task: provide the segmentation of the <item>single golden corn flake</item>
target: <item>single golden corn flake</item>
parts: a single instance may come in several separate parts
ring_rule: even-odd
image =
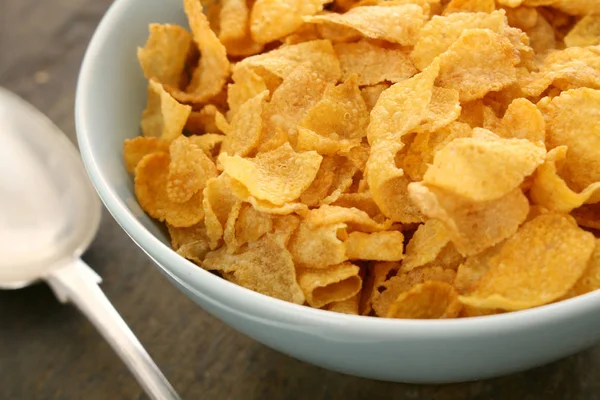
[[[346,255],[349,260],[365,260],[388,261],[398,261],[403,259],[403,245],[404,237],[402,233],[397,231],[384,231],[382,232],[367,233],[359,232],[351,232],[348,237],[344,242],[346,249]]]
[[[246,58],[234,67],[234,75],[238,68],[251,68],[260,74],[265,70],[282,79],[286,79],[299,67],[303,67],[310,71],[311,75],[316,74],[313,79],[319,78],[331,82],[336,82],[341,76],[340,64],[337,57],[332,44],[329,40],[314,40],[293,45],[285,46],[276,49],[262,54]]]
[[[306,298],[306,302],[312,307],[319,308],[331,303],[346,300],[357,294],[361,289],[362,285],[362,281],[359,275],[360,271],[359,267],[350,263],[344,263],[320,269],[297,268],[298,282]]]
[[[448,50],[459,38],[466,31],[472,29],[488,29],[497,33],[503,33],[506,26],[507,26],[505,13],[502,9],[489,14],[482,12],[475,13],[459,12],[444,16],[434,16],[425,25],[419,34],[418,40],[414,46],[411,56],[415,66],[420,70],[423,70],[433,62],[435,58]],[[478,48],[475,52],[480,53]]]
[[[497,308],[507,310],[520,310],[549,303],[565,295],[576,283],[584,273],[595,247],[595,239],[593,235],[580,229],[571,219],[563,214],[545,214],[525,223],[516,234],[507,240],[498,254],[489,260],[489,270],[482,278],[476,290],[468,296],[461,296],[460,300],[465,304],[482,308]]]
[[[305,297],[296,280],[296,271],[290,253],[267,234],[257,241],[250,243],[245,251],[234,255],[227,253],[225,246],[207,254],[202,265],[205,269],[231,273],[235,283],[254,291],[283,300],[298,304],[304,304]]]
[[[316,14],[323,9],[324,4],[331,2],[331,0],[256,0],[252,8],[250,20],[250,29],[253,40],[259,43],[267,43],[284,37],[292,33],[302,26],[303,22],[302,17]]]
[[[474,138],[459,138],[454,140],[435,154],[433,165],[428,168],[423,178],[423,184],[428,186],[441,188],[449,192],[473,201],[481,202],[494,200],[504,196],[520,185],[526,176],[531,175],[544,160],[545,150],[539,147],[525,139],[504,139],[490,140]]]
[[[435,260],[442,251],[450,242],[450,236],[447,228],[441,221],[434,219],[429,219],[416,230],[406,248],[406,254],[402,266],[402,272],[408,272],[416,268],[421,267]]]
[[[415,286],[423,283],[432,281],[452,284],[455,278],[456,274],[455,270],[444,269],[440,267],[430,267],[428,268],[419,268],[407,273],[400,273],[381,284],[383,290],[380,293],[373,301],[373,308],[378,316],[387,316],[391,306],[401,294],[409,291]]]
[[[133,173],[140,160],[146,155],[154,153],[169,153],[169,143],[157,137],[136,137],[132,139],[126,139],[124,143],[123,149],[125,165],[128,171]]]
[[[453,243],[458,251],[464,256],[476,254],[500,242],[514,234],[527,217],[529,210],[529,202],[519,187],[500,198],[484,202],[474,202],[437,188],[429,188],[419,183],[411,183],[408,189],[412,200],[428,218],[436,218],[441,220],[447,227]]]
[[[171,161],[169,166],[169,170],[167,184],[167,194],[170,200],[176,203],[185,203],[195,194],[203,191],[209,179],[217,177],[218,173],[217,169],[214,163],[206,154],[206,153],[187,137],[181,136],[173,141],[170,146],[170,151]]]
[[[199,65],[194,71],[192,76],[191,81],[184,91],[178,90],[172,90],[171,94],[182,103],[203,104],[220,93],[228,78],[230,73],[230,64],[227,56],[226,49],[211,29],[208,19],[203,13],[201,4],[196,0],[184,0],[184,7],[193,35],[194,40],[201,54]]]
[[[148,85],[148,92],[147,105],[142,115],[141,126],[142,134],[147,137],[157,137],[167,142],[170,142],[181,135],[192,109],[190,106],[181,104],[176,100],[165,90],[161,84],[151,79]]]
[[[562,168],[567,157],[568,151],[567,146],[558,146],[550,151],[547,155],[544,164],[537,169],[532,186],[530,190],[530,197],[533,203],[540,205],[552,211],[568,213],[584,204],[596,203],[600,202],[600,182],[592,183],[579,193],[573,191],[567,184],[560,175]]]
[[[299,153],[295,152],[287,142],[273,151],[259,154],[253,159],[246,159],[239,156],[230,156],[224,153],[219,156],[219,162],[223,165],[224,172],[244,185],[248,190],[250,194],[258,199],[265,200],[277,205],[282,205],[297,199],[303,191],[307,189],[315,178],[323,157],[314,151]]]
[[[168,231],[170,236],[173,249],[181,256],[199,265],[201,265],[203,259],[210,250],[208,236],[207,238],[206,228],[202,222],[187,228],[177,228],[167,224]]]
[[[425,23],[427,16],[419,5],[411,4],[404,4],[395,6],[375,6],[355,7],[343,14],[332,13],[313,16],[308,17],[304,17],[304,21],[312,23],[328,23],[335,24],[355,29],[367,38],[376,39],[380,39],[403,45],[413,45],[417,35]]]
[[[174,227],[181,228],[189,227],[198,223],[203,219],[204,215],[202,207],[202,193],[198,192],[184,203],[176,203],[171,201],[167,193],[167,189],[169,166],[171,159],[168,153],[159,152],[146,155],[138,164],[135,171],[135,194],[138,201],[143,210],[147,212],[151,217],[157,219],[162,222],[165,221]]]
[[[238,63],[233,70],[232,78],[234,83],[228,85],[228,91],[227,100],[231,113],[233,117],[238,111],[242,104],[255,97],[267,89],[264,79],[249,67],[240,66]]]
[[[241,105],[238,112],[234,115],[222,146],[221,151],[230,155],[238,155],[242,157],[246,156],[256,149],[259,143],[262,131],[262,114],[268,94],[266,90]]]
[[[365,103],[361,95],[355,74],[346,81],[336,86],[329,86],[325,91],[321,100],[308,110],[304,118],[300,122],[300,126],[307,128],[320,135],[328,138],[345,140],[360,139],[366,135],[366,130],[369,123],[369,114]]]
[[[564,39],[565,44],[569,47],[580,47],[600,45],[600,15],[586,15],[577,23]]]
[[[155,81],[174,89],[178,89],[184,75],[184,73],[189,52],[193,43],[192,35],[187,30],[180,26],[169,24],[149,24],[149,36],[144,47],[137,50],[137,55],[146,79]]]
[[[451,45],[447,52],[440,56],[441,67],[436,83],[440,86],[458,91],[462,102],[472,101],[484,97],[488,92],[498,91],[517,81],[517,71],[516,66],[520,60],[519,53],[507,38],[488,29],[471,29],[464,31],[460,37]]]
[[[409,78],[416,74],[417,70],[410,60],[407,52],[399,49],[387,49],[376,45],[366,40],[362,40],[355,43],[339,43],[334,45],[335,51],[340,61],[342,72],[342,78],[344,81],[355,75],[358,79],[357,83],[359,86],[374,85],[381,83],[385,81],[395,83]]]
[[[340,223],[320,226],[316,226],[309,222],[303,220],[291,238],[288,247],[296,264],[312,268],[325,268],[331,265],[339,264],[347,260],[344,244],[337,234],[345,232],[346,224]]]
[[[553,98],[547,106],[542,109],[546,121],[547,147],[552,148],[563,145],[569,147],[564,162],[564,174],[567,182],[573,189],[581,191],[593,183],[600,182],[600,137],[600,90],[582,88],[562,92],[560,96]]]
[[[386,315],[387,318],[418,319],[434,319],[457,318],[461,310],[462,305],[458,299],[458,294],[452,285],[443,282],[430,281],[413,286],[409,291],[400,294],[396,300],[391,304]]]

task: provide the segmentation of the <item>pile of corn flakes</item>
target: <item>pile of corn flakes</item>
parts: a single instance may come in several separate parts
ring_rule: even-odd
[[[135,176],[135,193],[142,208],[152,217],[167,224],[174,250],[180,255],[238,285],[286,301],[343,313],[394,318],[430,319],[481,316],[531,308],[587,293],[600,287],[600,244],[595,236],[600,228],[600,0],[229,0],[213,1],[183,0],[190,30],[173,24],[150,24],[148,41],[137,54],[148,85],[148,100],[141,122],[142,135],[124,143],[125,165]]]

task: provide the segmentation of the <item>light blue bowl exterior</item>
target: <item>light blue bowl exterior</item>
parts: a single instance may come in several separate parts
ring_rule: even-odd
[[[561,358],[597,343],[600,338],[600,292],[527,311],[465,320],[422,321],[406,320],[390,320],[337,314],[287,303],[261,295],[229,283],[205,271],[177,255],[170,249],[165,232],[142,212],[135,199],[131,176],[126,172],[122,159],[123,140],[139,135],[139,117],[145,105],[146,84],[136,59],[136,48],[143,45],[147,37],[147,25],[153,22],[186,23],[180,0],[116,0],[97,29],[86,54],[79,78],[76,102],[76,120],[79,145],[85,165],[95,187],[108,210],[126,232],[155,262],[161,272],[175,285],[203,308],[236,329],[264,344],[299,359],[336,371],[374,379],[418,383],[456,382],[491,377],[526,369]]]

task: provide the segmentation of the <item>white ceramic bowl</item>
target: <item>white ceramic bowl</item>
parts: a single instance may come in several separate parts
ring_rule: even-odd
[[[204,309],[238,330],[266,345],[297,358],[326,368],[358,376],[382,380],[428,383],[454,382],[491,377],[529,368],[561,358],[595,344],[600,338],[600,291],[563,302],[525,311],[494,316],[455,320],[424,321],[414,320],[393,320],[344,315],[291,304],[253,292],[225,281],[185,260],[170,249],[167,236],[139,207],[134,196],[131,176],[126,172],[122,157],[123,140],[139,135],[139,116],[145,105],[145,82],[136,58],[136,47],[145,44],[148,24],[154,22],[186,23],[180,0],[116,0],[97,29],[86,54],[79,78],[76,101],[76,118],[79,146],[90,177],[106,207],[125,231],[156,263],[165,276]]]

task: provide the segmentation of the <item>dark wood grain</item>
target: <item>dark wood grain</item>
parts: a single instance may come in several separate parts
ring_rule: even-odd
[[[106,212],[98,236],[83,258],[104,277],[103,289],[184,399],[297,399],[368,398],[457,400],[476,399],[600,399],[600,346],[539,369],[494,380],[467,384],[439,386],[419,386],[384,383],[354,378],[323,370],[295,360],[269,349],[234,331],[199,308],[167,282],[155,269],[147,258],[121,230]],[[21,290],[0,292],[0,399],[62,399],[67,400],[140,399],[146,397],[121,362],[88,322],[71,306],[60,305],[47,287],[40,285]],[[42,110],[75,141],[73,105],[77,73],[87,44],[98,22],[110,4],[109,0],[0,0],[0,84],[16,92]]]

